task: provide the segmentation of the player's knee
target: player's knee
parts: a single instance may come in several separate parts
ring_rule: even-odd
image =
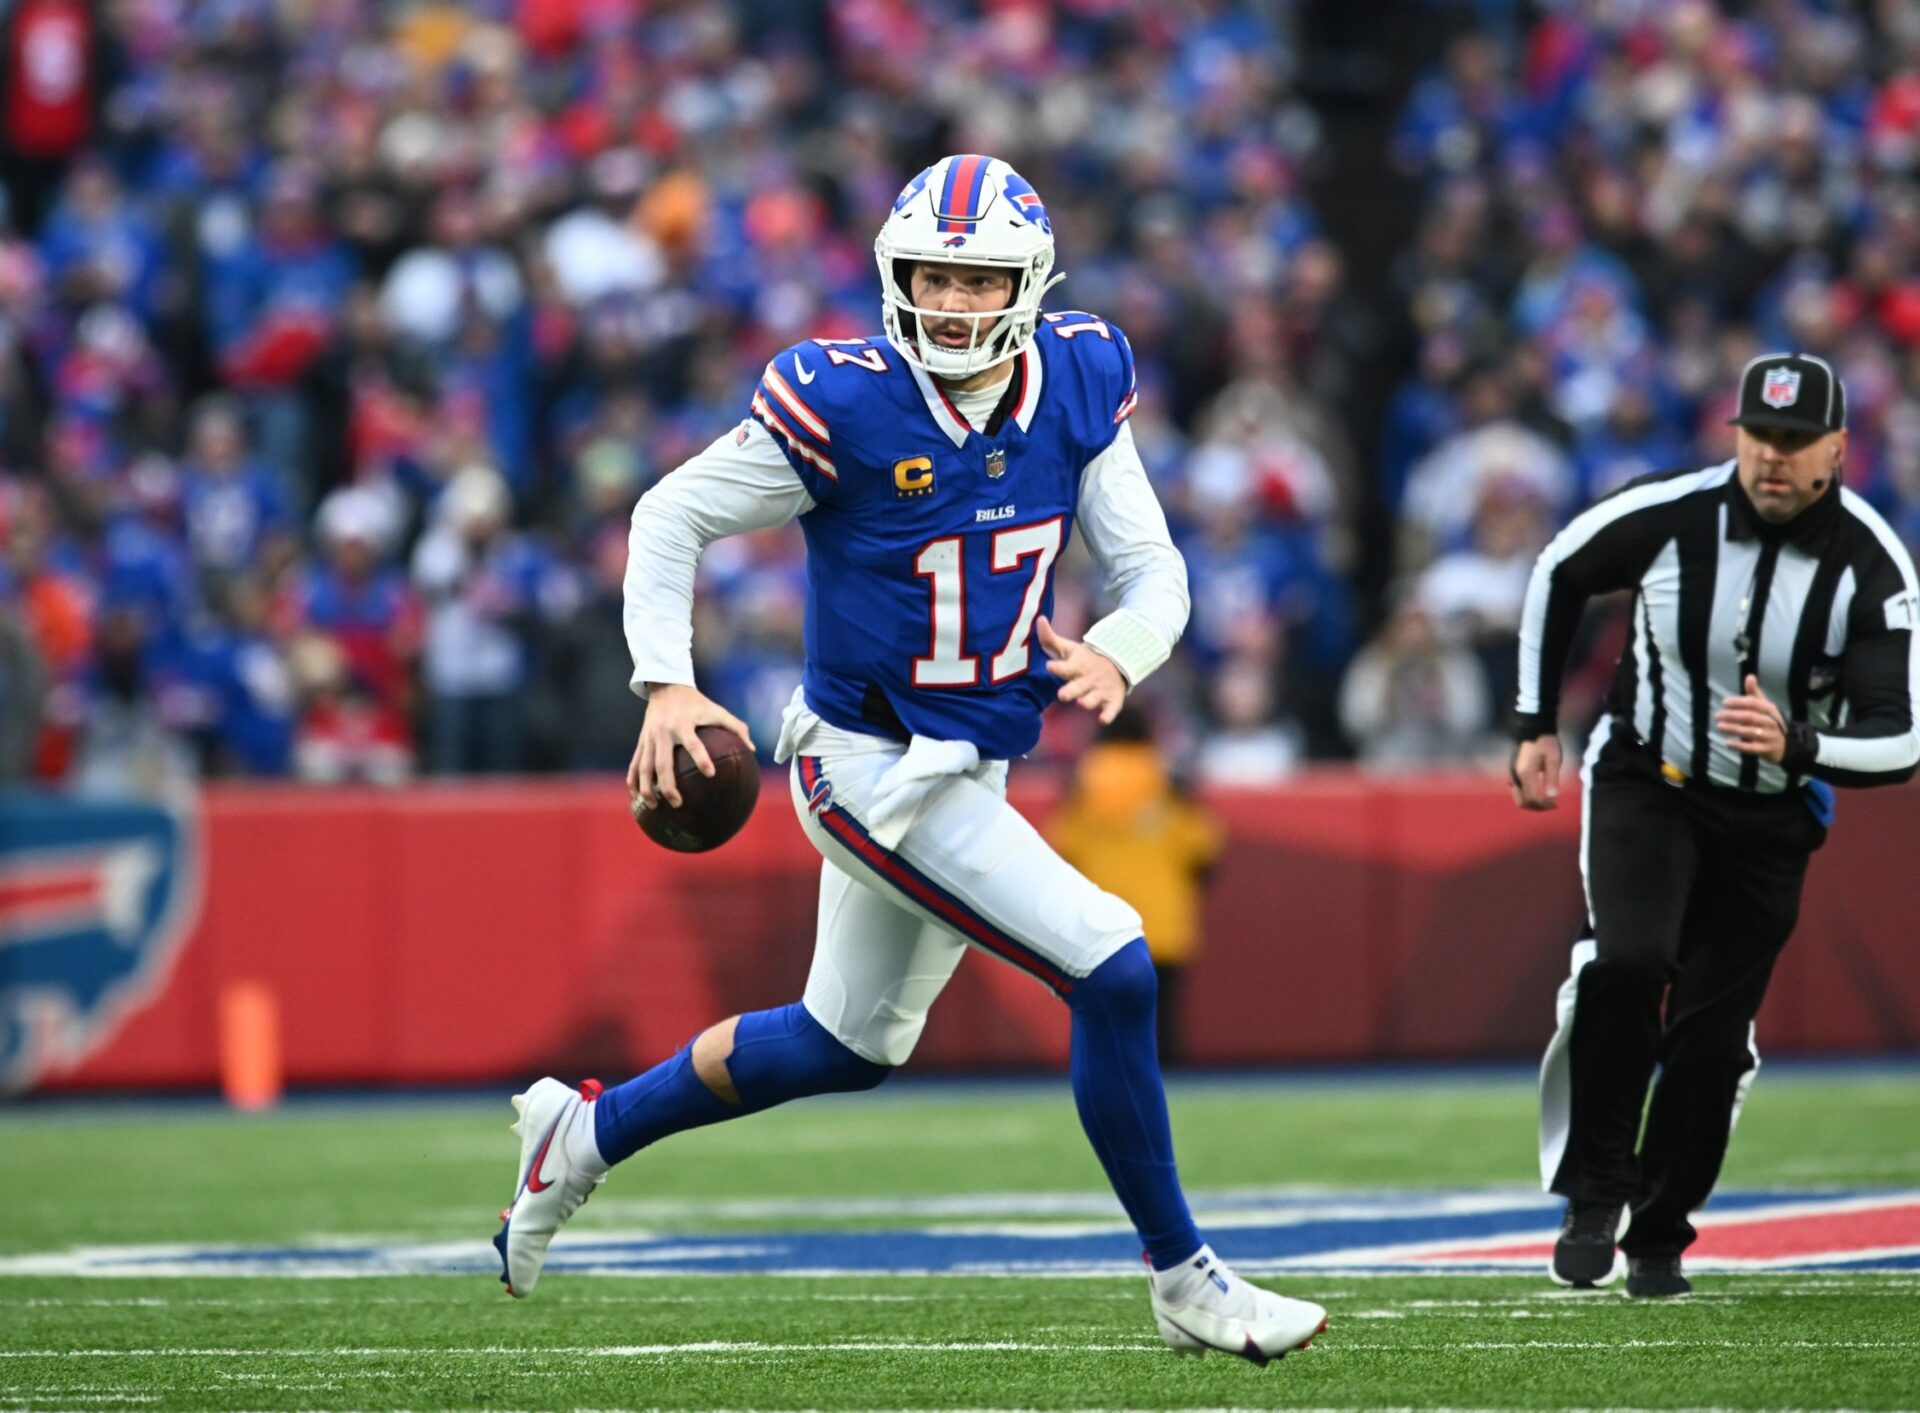
[[[894,1072],[894,1067],[873,1062],[855,1052],[815,1023],[814,1027],[815,1071],[824,1081],[824,1092],[856,1092],[874,1089]]]
[[[1069,885],[1039,899],[1038,922],[1050,936],[1058,955],[1071,959],[1108,959],[1142,937],[1143,925],[1139,913],[1121,898],[1096,887],[1085,879],[1077,878]]]
[[[874,1063],[853,1051],[822,1026],[800,1002],[775,1010],[741,1016],[728,1066],[734,1084],[746,1104],[756,1107],[799,1095],[867,1090],[878,1086],[892,1071],[892,1067]]]
[[[1103,961],[1084,978],[1076,982],[1067,996],[1069,1006],[1076,1010],[1096,1007],[1111,1014],[1152,1013],[1157,999],[1158,982],[1151,956],[1143,938],[1135,938]]]

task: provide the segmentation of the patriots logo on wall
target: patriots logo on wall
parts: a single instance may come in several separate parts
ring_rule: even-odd
[[[1764,376],[1761,394],[1762,400],[1769,406],[1776,408],[1788,407],[1797,401],[1801,378],[1799,371],[1783,368],[1769,369]]]
[[[0,794],[0,1093],[23,1093],[56,1069],[72,1069],[109,1040],[126,1013],[164,987],[181,940],[190,929],[199,902],[198,837],[189,811],[142,801],[102,802],[23,792]]]

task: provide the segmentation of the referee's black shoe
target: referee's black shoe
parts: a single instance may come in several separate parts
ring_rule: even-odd
[[[1620,1275],[1621,1261],[1616,1245],[1622,1206],[1570,1200],[1567,1207],[1561,1232],[1555,1243],[1549,1272],[1556,1283],[1576,1288],[1591,1288],[1611,1283]]]
[[[1629,1256],[1626,1279],[1626,1293],[1632,1298],[1658,1298],[1685,1295],[1691,1293],[1691,1283],[1682,1271],[1681,1256],[1677,1253]]]

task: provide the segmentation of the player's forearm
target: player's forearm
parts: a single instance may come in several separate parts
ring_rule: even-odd
[[[650,684],[693,684],[691,613],[698,558],[706,543],[673,503],[658,494],[668,483],[664,482],[637,503],[630,528],[628,561],[624,582],[623,627],[635,669],[629,683],[635,692],[644,696]]]
[[[1134,446],[1130,427],[1124,426],[1115,441],[1084,473],[1079,514],[1083,534],[1117,609],[1090,627],[1084,641],[1115,662],[1132,687],[1165,663],[1183,633],[1191,610],[1185,562],[1172,542],[1164,517]]]
[[[709,543],[730,535],[778,526],[812,508],[813,502],[761,428],[754,424],[743,442],[727,433],[643,495],[633,513],[624,586],[623,626],[635,667],[630,686],[644,697],[649,683],[693,684],[692,613],[698,558]]]

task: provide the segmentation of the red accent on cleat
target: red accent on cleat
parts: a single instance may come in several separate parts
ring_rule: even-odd
[[[579,1093],[584,1100],[591,1102],[598,1099],[604,1091],[604,1087],[598,1079],[589,1078],[582,1081],[579,1087]]]

